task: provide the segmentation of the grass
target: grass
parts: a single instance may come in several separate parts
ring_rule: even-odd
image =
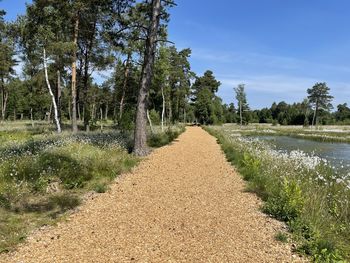
[[[226,155],[228,161],[235,165],[247,183],[248,190],[257,194],[264,202],[262,209],[268,214],[286,223],[291,233],[291,237],[297,244],[297,251],[308,255],[316,262],[345,262],[350,259],[350,182],[348,176],[340,177],[318,157],[304,155],[301,151],[293,154],[281,154],[271,149],[268,145],[261,142],[240,136],[239,132],[234,131],[227,127],[207,127],[206,130],[216,137]]]
[[[0,122],[0,253],[11,251],[18,243],[23,241],[31,231],[41,226],[55,224],[68,211],[78,206],[84,194],[91,191],[102,193],[108,191],[110,183],[121,174],[127,172],[139,162],[139,158],[130,153],[132,148],[132,133],[114,131],[112,123],[104,123],[103,131],[83,132],[73,135],[68,130],[59,135],[54,132],[54,126],[44,122],[36,122],[33,128],[29,121]],[[169,143],[185,130],[183,126],[177,125],[167,129],[164,134],[159,127],[155,127],[155,132],[150,138],[150,146],[159,147]]]
[[[276,240],[281,242],[284,243],[288,243],[288,235],[286,233],[279,231],[275,236],[275,238]]]

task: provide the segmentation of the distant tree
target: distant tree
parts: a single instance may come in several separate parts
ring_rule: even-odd
[[[259,119],[259,123],[271,123],[272,121],[272,117],[271,110],[267,108],[264,108],[260,110],[257,113],[257,115]]]
[[[243,116],[244,112],[249,110],[249,108],[246,97],[245,89],[245,85],[243,84],[239,84],[238,87],[234,88],[234,90],[236,94],[236,98],[238,103],[238,107],[240,123],[241,127],[243,124]]]
[[[227,123],[236,123],[237,121],[237,113],[235,107],[233,103],[228,104],[230,105],[225,104],[223,105],[223,109],[225,120],[223,120]]]
[[[305,127],[309,126],[309,120],[308,116],[309,110],[309,102],[307,98],[305,98],[301,104],[301,110],[303,111],[304,115],[304,120],[303,124]]]
[[[10,28],[9,24],[5,22],[4,17],[6,11],[0,10],[0,69],[0,81],[1,103],[1,116],[3,121],[6,116],[6,112],[8,99],[9,95],[9,90],[7,86],[9,82],[12,78],[15,72],[13,68],[16,64],[14,57],[15,53],[15,49],[14,40],[11,35]]]
[[[221,84],[220,82],[216,80],[211,70],[207,70],[202,77],[197,78],[192,88],[194,92],[193,93],[195,97],[197,93],[198,93],[203,89],[207,88],[213,94],[215,94],[218,90],[218,89]]]
[[[335,113],[335,117],[337,121],[344,122],[345,120],[349,120],[350,122],[350,109],[347,104],[348,103],[343,103],[345,104],[339,104],[337,107],[337,111]]]
[[[331,88],[327,87],[326,83],[316,83],[313,87],[307,90],[309,102],[314,108],[314,112],[312,122],[313,127],[317,122],[317,115],[319,110],[321,109],[327,111],[329,111],[332,107],[332,106],[331,102],[333,98],[334,97],[329,94],[330,89]]]
[[[197,77],[196,80],[192,86],[192,99],[196,118],[199,123],[204,124],[213,124],[221,122],[223,118],[222,102],[215,94],[218,90],[221,83],[215,79],[212,71],[207,70],[202,77]]]

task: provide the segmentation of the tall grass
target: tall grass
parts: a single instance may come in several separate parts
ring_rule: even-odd
[[[296,250],[311,256],[315,262],[343,262],[350,259],[350,175],[335,173],[328,165],[326,161],[314,156],[308,156],[302,152],[294,151],[289,154],[277,152],[264,143],[259,141],[241,137],[236,133],[222,127],[211,127],[205,129],[217,138],[229,161],[234,164],[247,182],[247,189],[259,195],[264,202],[263,211],[272,216],[285,222],[288,226],[293,238],[298,245]]]
[[[130,153],[132,149],[132,132],[124,132],[114,131],[110,129],[103,132],[81,132],[75,135],[64,131],[61,135],[53,134],[51,129],[47,129],[47,123],[37,123],[34,129],[30,123],[22,122],[15,123],[7,123],[9,130],[1,126],[0,133],[0,252],[11,250],[15,244],[25,239],[27,233],[38,226],[55,223],[61,214],[79,205],[81,196],[88,191],[93,191],[97,193],[103,193],[107,191],[109,185],[119,174],[128,171],[138,163],[139,159]],[[170,128],[163,133],[159,127],[155,127],[155,133],[150,136],[149,144],[153,147],[159,147],[172,141],[184,130],[183,126],[178,125]]]
[[[89,133],[54,135],[47,133],[34,135],[27,131],[16,130],[12,132],[12,136],[2,137],[4,143],[0,148],[0,252],[9,250],[15,244],[23,239],[29,230],[43,224],[54,223],[58,215],[80,204],[80,195],[88,191],[105,192],[109,183],[121,173],[129,170],[138,162],[137,158],[127,152],[126,148],[130,140],[118,132],[96,133]]]

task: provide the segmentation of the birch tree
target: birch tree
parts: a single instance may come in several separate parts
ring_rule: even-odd
[[[234,88],[234,90],[236,94],[236,96],[235,96],[238,103],[238,107],[240,122],[240,126],[242,126],[244,120],[243,115],[245,111],[249,110],[249,108],[246,97],[245,89],[245,85],[243,84],[239,84],[238,87]]]
[[[52,104],[54,108],[54,117],[57,130],[58,133],[61,133],[61,126],[58,111],[58,109],[55,96],[52,90],[51,85],[49,80],[48,71],[48,60],[46,54],[46,50],[44,46],[43,51],[43,61],[45,78],[48,90],[49,90],[49,93],[52,99]]]

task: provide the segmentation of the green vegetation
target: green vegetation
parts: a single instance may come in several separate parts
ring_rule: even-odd
[[[67,211],[73,209],[80,204],[82,195],[91,191],[98,193],[103,193],[107,191],[111,182],[120,174],[128,171],[137,164],[139,159],[127,151],[131,144],[132,140],[131,134],[127,132],[118,132],[106,127],[104,132],[86,132],[74,134],[64,132],[59,135],[53,133],[40,131],[54,129],[53,125],[42,123],[40,129],[28,127],[26,122],[17,122],[7,131],[2,128],[0,132],[2,143],[0,147],[0,252],[9,251],[19,242],[25,239],[27,234],[32,230],[44,225],[53,224]],[[184,126],[179,125],[167,128],[166,132],[162,132],[160,127],[155,127],[155,133],[149,138],[154,138],[150,146],[157,147],[164,145],[172,141],[184,130]]]
[[[288,238],[287,234],[279,231],[275,236],[275,238],[276,240],[281,242],[286,243],[288,242]]]
[[[149,137],[148,141],[148,145],[151,147],[160,147],[168,144],[174,140],[182,133],[185,131],[185,127],[184,126],[180,126],[175,129],[168,128],[164,133],[160,132],[151,134]]]
[[[264,202],[262,209],[270,215],[286,223],[292,235],[292,239],[297,243],[297,251],[311,256],[315,262],[343,262],[350,259],[350,223],[349,218],[350,182],[347,177],[334,174],[332,169],[319,158],[305,155],[301,152],[297,152],[292,155],[277,153],[264,143],[239,136],[240,134],[227,127],[215,127],[205,128],[210,133],[216,136],[228,160],[237,167],[240,173],[247,182],[247,189],[261,197]],[[279,235],[278,239],[283,239]]]

